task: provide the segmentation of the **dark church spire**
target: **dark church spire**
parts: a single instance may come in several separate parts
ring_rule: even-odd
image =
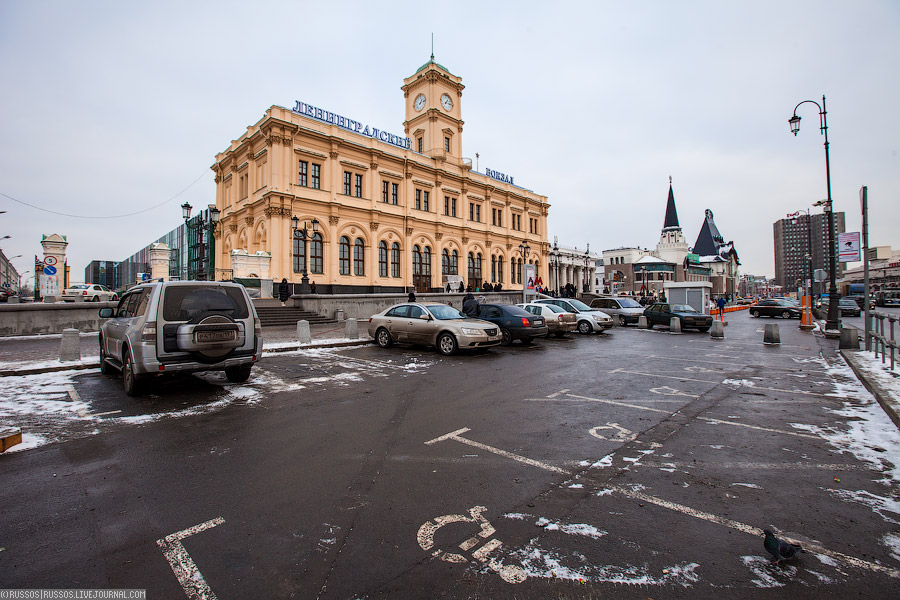
[[[675,203],[671,175],[669,179],[670,184],[669,189],[664,225],[663,229],[680,229]]]

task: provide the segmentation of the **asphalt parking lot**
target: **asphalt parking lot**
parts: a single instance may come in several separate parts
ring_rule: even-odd
[[[234,386],[215,374],[157,382],[143,399],[126,398],[119,381],[90,370],[12,378],[1,398],[43,439],[31,449],[0,455],[0,587],[146,587],[149,597],[488,598],[843,597],[894,598],[900,573],[899,497],[900,435],[837,355],[833,341],[798,331],[795,324],[730,313],[725,341],[704,334],[616,329],[608,335],[576,336],[450,357],[416,347],[319,349],[269,355],[258,365],[251,382]],[[772,528],[808,549],[799,559],[774,566],[762,546],[762,528]],[[762,345],[764,323],[779,322],[782,345]]]

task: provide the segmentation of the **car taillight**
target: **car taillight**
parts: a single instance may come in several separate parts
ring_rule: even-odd
[[[524,317],[522,317],[522,323],[523,327],[529,327],[532,325],[531,324],[528,318]]]
[[[157,326],[156,322],[147,322],[143,327],[141,333],[141,341],[148,343],[156,343],[157,337]]]
[[[83,291],[82,295],[85,296],[87,295],[87,291],[85,291],[87,290]]]
[[[260,338],[262,335],[261,326],[261,322],[258,318],[254,318],[254,334],[256,338]]]
[[[557,319],[559,322],[563,322],[563,315],[561,314],[559,314],[557,318]]]

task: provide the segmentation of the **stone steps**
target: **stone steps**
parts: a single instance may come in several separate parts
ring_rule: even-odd
[[[305,320],[312,324],[331,323],[336,323],[335,319],[330,318],[308,311],[297,308],[280,306],[276,307],[256,306],[256,310],[262,326],[267,327],[294,325],[301,320]]]

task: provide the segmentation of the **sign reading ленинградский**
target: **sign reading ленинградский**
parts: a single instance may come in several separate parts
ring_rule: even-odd
[[[411,149],[411,138],[398,136],[361,123],[357,121],[305,103],[297,100],[292,111],[299,114],[318,120],[322,122],[335,125],[348,131],[376,139],[383,142],[405,149]]]

